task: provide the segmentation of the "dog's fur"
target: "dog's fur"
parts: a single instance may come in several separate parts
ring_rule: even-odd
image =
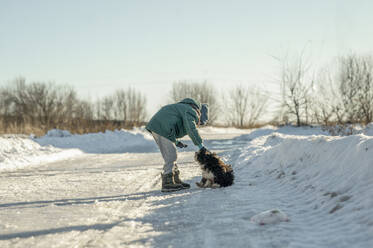
[[[206,150],[201,150],[195,153],[195,159],[199,164],[202,171],[202,177],[201,182],[197,182],[196,185],[202,188],[211,187],[211,188],[232,186],[234,179],[234,174],[231,165],[228,165],[215,154],[217,153],[212,153]]]

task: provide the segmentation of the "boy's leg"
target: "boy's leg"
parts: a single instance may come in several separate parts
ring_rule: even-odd
[[[184,189],[183,185],[178,183],[175,183],[173,169],[174,168],[177,157],[176,147],[175,146],[172,142],[165,138],[155,133],[152,133],[155,140],[160,150],[165,162],[163,170],[165,171],[162,175],[162,192],[169,192]]]
[[[163,157],[165,161],[164,170],[164,174],[167,174],[172,173],[173,175],[174,183],[177,184],[181,184],[185,189],[190,188],[189,184],[182,181],[181,182],[180,175],[180,171],[179,171],[176,163],[177,157],[177,152],[175,144],[170,141],[167,139],[153,132],[153,136],[161,151]]]
[[[165,162],[163,169],[163,173],[166,174],[172,173],[177,159],[177,152],[175,144],[170,141],[167,139],[153,132],[152,133],[152,134],[159,148],[163,158]]]

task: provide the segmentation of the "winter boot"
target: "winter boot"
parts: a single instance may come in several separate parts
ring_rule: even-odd
[[[176,191],[184,189],[184,187],[180,184],[175,183],[174,178],[172,173],[167,173],[169,174],[162,174],[162,187],[161,191],[164,192],[169,192]]]
[[[181,182],[180,175],[180,171],[177,169],[175,169],[174,172],[174,179],[175,183],[180,184],[182,185],[184,189],[186,189],[190,188],[190,184],[186,183],[182,181]]]

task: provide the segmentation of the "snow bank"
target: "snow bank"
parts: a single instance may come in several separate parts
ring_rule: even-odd
[[[135,153],[150,152],[156,151],[157,149],[156,145],[151,135],[143,129],[135,129],[131,131],[123,130],[109,131],[97,133],[92,133],[80,135],[72,135],[66,131],[58,130],[51,130],[43,137],[34,139],[39,145],[44,146],[50,145],[54,147],[66,149],[67,148],[74,148],[79,149],[86,153],[122,153],[131,152]]]
[[[248,132],[248,129],[227,128],[216,127],[206,126],[208,127],[202,127],[198,129],[200,134],[202,135],[207,134],[232,134],[230,133],[237,134],[243,134]]]
[[[329,135],[329,133],[325,131],[322,131],[320,127],[294,127],[290,126],[278,127],[270,126],[266,126],[260,129],[256,129],[252,130],[249,134],[242,135],[236,138],[236,140],[245,141],[250,141],[256,138],[263,136],[269,135],[273,133],[278,133],[290,135],[300,135],[304,136],[317,135]]]
[[[63,150],[50,146],[42,146],[37,143],[29,138],[16,135],[9,135],[5,136],[0,136],[0,170],[5,170],[21,168],[27,166],[33,165],[37,165],[41,163],[51,162],[65,158],[77,155],[82,154],[82,152],[75,149]]]
[[[35,165],[42,163],[46,163],[68,158],[74,156],[85,153],[122,153],[131,152],[136,153],[158,151],[153,139],[149,133],[144,130],[144,128],[140,128],[129,131],[122,130],[118,131],[107,131],[104,133],[93,133],[81,135],[73,135],[67,131],[55,129],[48,131],[46,135],[37,139],[32,135],[28,137],[17,135],[9,135],[0,137],[0,170],[21,168],[26,166]]]
[[[225,153],[226,157],[229,157],[230,162],[236,166],[235,170],[240,172],[240,176],[263,178],[265,184],[270,184],[278,180],[276,187],[287,187],[291,184],[298,193],[306,193],[309,197],[309,206],[316,211],[323,211],[330,214],[343,214],[348,220],[369,226],[373,225],[373,137],[362,134],[343,137],[316,135],[301,136],[293,134],[302,132],[297,129],[293,129],[292,135],[274,132],[267,128],[257,130],[243,137],[249,142],[239,150]],[[267,134],[262,137],[258,134]]]
[[[368,136],[373,136],[373,123],[370,123],[370,125],[369,123],[363,131],[364,134]]]
[[[151,135],[142,127],[129,131],[125,130],[109,131],[102,133],[93,133],[81,135],[73,135],[67,131],[54,129],[49,131],[45,136],[38,138],[32,137],[28,138],[15,135],[2,136],[0,139],[0,169],[8,168],[19,168],[27,165],[38,164],[42,162],[49,162],[83,153],[133,153],[156,152],[158,149]],[[369,140],[368,135],[373,135],[373,123],[361,131],[361,136],[356,135],[342,138],[343,142],[338,147],[339,150],[333,150],[329,151],[328,149],[337,149],[331,141],[325,142],[331,146],[327,148],[317,143],[311,139],[325,139],[327,133],[318,128],[305,127],[307,128],[283,127],[279,128],[271,126],[267,126],[263,128],[250,131],[233,128],[225,128],[205,127],[200,129],[201,135],[208,134],[243,134],[230,142],[238,145],[233,147],[245,147],[245,149],[240,151],[236,149],[230,155],[235,156],[241,153],[241,157],[246,155],[259,154],[267,150],[272,153],[280,147],[283,147],[281,153],[285,158],[289,159],[295,155],[305,152],[299,148],[307,149],[313,152],[313,157],[325,150],[316,150],[322,147],[330,152],[342,154],[347,154],[343,149],[350,149],[355,150],[355,146],[360,145],[362,137]],[[355,144],[348,143],[347,140],[352,140],[357,139]],[[333,157],[337,162],[341,159],[337,157]],[[338,140],[341,138],[329,138],[332,140]],[[292,150],[288,150],[290,146],[294,146]],[[331,162],[328,167],[334,165]]]
[[[277,133],[289,135],[306,136],[318,135],[337,136],[344,136],[362,134],[369,136],[373,136],[373,123],[369,123],[365,128],[359,125],[343,126],[338,127],[338,126],[331,127],[323,129],[323,128],[319,126],[309,127],[310,126],[305,127],[285,126],[281,127],[277,127],[269,125],[262,128],[256,129],[251,130],[250,133],[237,137],[236,140],[245,141],[250,141],[256,138],[263,136],[269,135],[273,133]]]
[[[46,136],[51,137],[69,137],[73,135],[69,132],[70,131],[65,130],[53,129],[47,132]]]

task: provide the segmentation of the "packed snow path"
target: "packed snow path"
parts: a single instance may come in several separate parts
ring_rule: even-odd
[[[194,183],[199,180],[201,172],[193,159],[193,151],[179,152],[179,167],[183,179],[192,184],[192,189],[171,193],[160,193],[160,174],[163,161],[159,153],[97,154],[86,154],[70,159],[15,171],[1,172],[0,177],[0,247],[248,247],[372,247],[373,235],[373,217],[368,215],[364,223],[354,220],[354,215],[338,214],[339,210],[331,205],[327,212],[315,199],[317,194],[321,194],[325,202],[333,199],[335,206],[350,201],[355,197],[348,194],[342,195],[336,192],[316,192],[317,184],[300,189],[301,184],[297,185],[296,172],[290,173],[293,183],[284,180],[286,171],[266,170],[262,172],[257,170],[250,170],[250,164],[256,160],[247,157],[248,163],[234,163],[236,182],[232,187],[217,189],[198,189]],[[259,212],[274,208],[280,209],[289,216],[290,221],[261,226],[251,222],[250,218]],[[240,140],[220,139],[208,141],[208,147],[218,151],[228,150],[241,145]],[[240,155],[231,152],[221,153],[234,162]]]

